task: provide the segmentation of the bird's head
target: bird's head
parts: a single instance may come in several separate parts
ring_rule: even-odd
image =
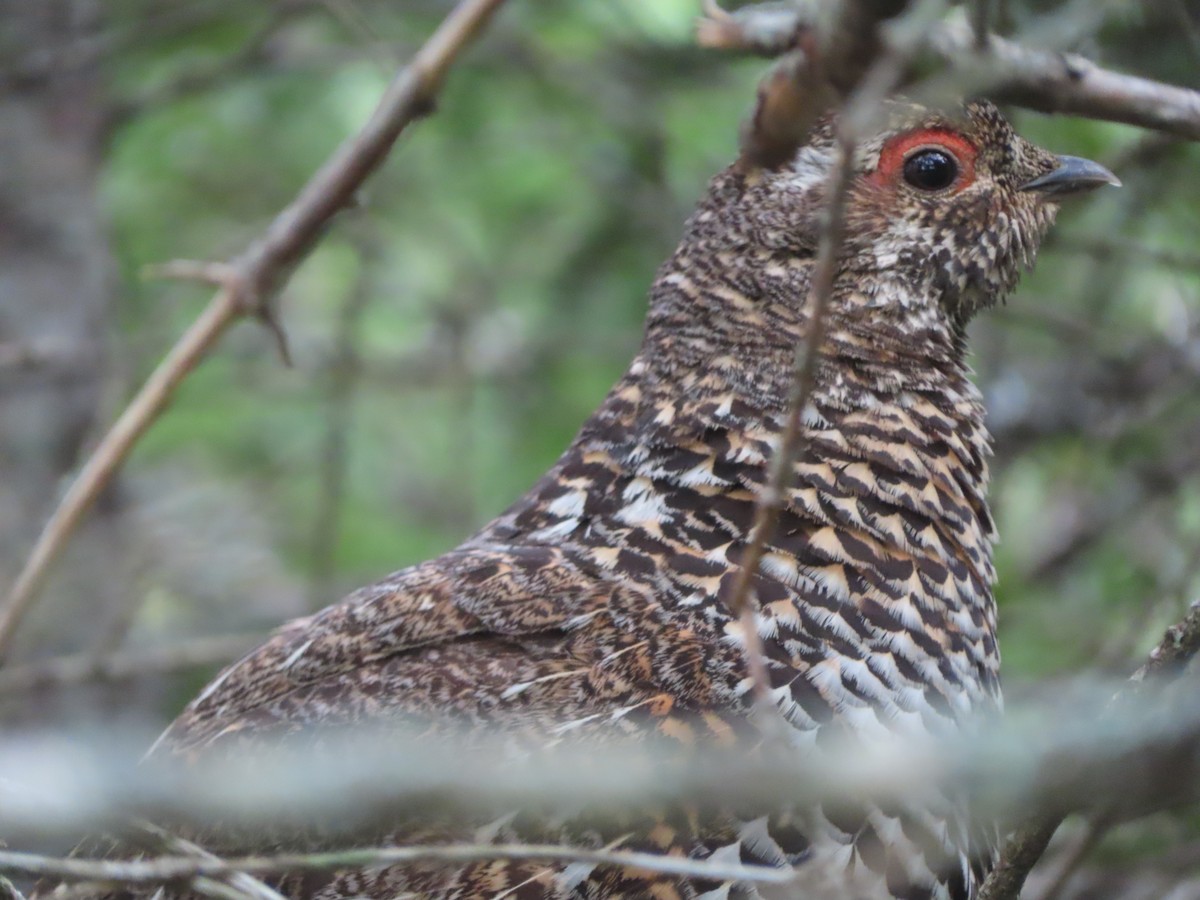
[[[1063,198],[1118,180],[1098,163],[1051,153],[1019,137],[991,102],[973,101],[949,113],[893,101],[885,109],[887,121],[853,146],[852,175],[844,200],[844,230],[828,313],[829,334],[823,353],[841,352],[859,359],[962,359],[964,326],[976,311],[999,302],[1014,287],[1022,268],[1031,264]],[[805,144],[783,163],[768,167],[741,160],[716,177],[692,218],[678,250],[660,271],[651,296],[643,358],[658,379],[701,373],[715,383],[737,383],[745,395],[780,397],[786,393],[796,343],[807,331],[810,287],[839,152],[838,122],[832,116],[815,124]],[[894,383],[894,373],[882,373],[880,383]]]
[[[1021,269],[1030,266],[1063,198],[1108,183],[1120,183],[1108,170],[1091,161],[1055,155],[1018,136],[992,103],[974,101],[955,116],[897,109],[893,126],[863,145],[856,159],[858,171],[847,206],[847,257],[882,270],[894,268],[913,278],[932,280],[948,313],[960,321],[1003,298],[1014,287]]]
[[[1014,287],[1021,269],[1030,265],[1063,197],[1119,181],[1103,167],[1087,160],[1052,154],[1019,136],[991,102],[974,101],[949,114],[899,102],[888,103],[885,125],[854,147],[854,172],[845,203],[845,236],[840,256],[842,280],[862,291],[936,297],[943,313],[956,323],[963,323],[977,310],[998,302]],[[836,153],[836,120],[821,121],[788,165],[750,176],[742,206],[751,221],[747,234],[810,255],[814,252]]]

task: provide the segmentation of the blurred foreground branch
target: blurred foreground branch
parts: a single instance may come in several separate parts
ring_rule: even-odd
[[[8,879],[0,876],[0,900],[26,900],[23,896]]]
[[[1194,693],[1167,698],[1146,683],[1134,703],[1113,704],[1111,684],[1072,693],[1057,690],[1053,708],[1019,711],[978,735],[947,738],[893,736],[868,744],[855,740],[838,747],[806,750],[767,743],[755,751],[620,741],[533,736],[522,749],[501,738],[464,740],[450,728],[438,738],[404,729],[401,722],[385,729],[345,727],[295,735],[282,744],[259,739],[228,754],[207,754],[189,763],[153,755],[137,768],[128,763],[143,743],[138,735],[7,736],[0,748],[0,831],[12,845],[22,835],[76,836],[138,816],[193,827],[284,828],[321,824],[332,833],[353,837],[390,822],[454,810],[487,820],[513,809],[552,809],[559,813],[621,811],[693,804],[701,797],[708,806],[810,807],[824,802],[901,801],[947,793],[970,793],[973,813],[982,822],[1014,817],[1032,804],[1049,803],[1059,810],[1087,809],[1119,780],[1123,787],[1113,814],[1139,814],[1196,799],[1200,781],[1200,697]],[[1200,630],[1200,606],[1185,629],[1164,642],[1156,666],[1178,666]]]
[[[172,348],[90,456],[45,527],[0,610],[0,665],[6,656],[21,620],[35,601],[50,570],[84,516],[129,455],[138,440],[167,407],[179,387],[233,323],[250,315],[260,319],[280,335],[270,302],[296,266],[314,246],[333,217],[352,202],[354,194],[383,161],[404,127],[429,112],[448,70],[463,48],[477,35],[504,0],[463,0],[449,15],[407,66],[396,75],[364,129],[343,143],[243,255],[226,264],[207,264],[200,274],[204,280],[216,282],[220,288],[204,311]]]
[[[979,37],[966,20],[952,18],[934,25],[916,37],[908,30],[903,41],[916,40],[918,49],[955,73],[956,81],[980,85],[994,98],[1042,112],[1064,113],[1140,126],[1200,141],[1200,92],[1106,69],[1076,54],[1031,48],[991,34]],[[752,5],[728,14],[710,3],[707,17],[698,24],[698,40],[704,46],[776,56],[812,49],[811,36],[822,22],[822,5],[810,0],[785,9],[776,3]],[[889,4],[849,2],[840,6],[869,8]],[[885,47],[895,38],[884,27],[880,31]]]
[[[1029,872],[1044,854],[1055,831],[1072,808],[1068,805],[1055,805],[1048,807],[1044,806],[1020,822],[1003,846],[999,861],[980,889],[979,900],[1017,900]],[[1131,677],[1128,684],[1118,692],[1106,714],[1110,718],[1128,711],[1135,700],[1140,703],[1145,700],[1149,682],[1162,682],[1181,672],[1200,652],[1200,600],[1193,603],[1184,619],[1170,627],[1145,662]],[[1193,756],[1200,756],[1200,747],[1192,747]]]

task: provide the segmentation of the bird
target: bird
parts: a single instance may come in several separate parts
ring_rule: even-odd
[[[821,118],[792,156],[771,169],[737,162],[715,176],[650,290],[643,340],[627,370],[550,470],[504,512],[450,552],[396,572],[283,629],[221,674],[190,703],[152,749],[152,760],[244,753],[271,735],[361,723],[416,722],[431,735],[443,728],[506,734],[648,735],[684,744],[753,741],[758,733],[744,631],[731,599],[788,411],[797,350],[814,328],[812,282],[839,144],[837,115]],[[982,399],[968,366],[966,330],[974,315],[1003,301],[1034,258],[1063,198],[1118,180],[1098,163],[1045,151],[1019,136],[994,104],[977,99],[940,111],[893,99],[875,133],[854,144],[844,202],[844,227],[796,456],[775,530],[752,584],[769,700],[795,748],[819,746],[826,736],[952,735],[1001,710],[992,549],[997,534],[987,501],[990,442]],[[449,867],[388,866],[278,883],[289,897],[554,898],[737,898],[803,896],[967,900],[975,896],[995,847],[958,803],[893,809],[885,804],[791,810],[719,811],[707,819],[662,809],[631,845],[690,857],[735,859],[794,869],[828,885],[825,893],[606,867],[495,859]],[[512,819],[496,833],[566,835],[570,826],[520,826]],[[390,840],[412,840],[399,826]]]

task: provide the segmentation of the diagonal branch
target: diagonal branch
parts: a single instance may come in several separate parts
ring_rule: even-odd
[[[270,300],[320,237],[333,217],[352,202],[355,192],[382,163],[401,131],[414,120],[429,113],[450,66],[495,13],[504,0],[462,0],[389,86],[370,119],[359,133],[344,141],[302,189],[294,201],[274,218],[259,241],[221,270],[220,287],[206,308],[162,361],[93,452],[46,525],[0,610],[0,666],[10,648],[16,629],[37,598],[52,567],[82,519],[128,457],[138,440],[166,409],[179,387],[235,321],[254,315],[271,325]]]

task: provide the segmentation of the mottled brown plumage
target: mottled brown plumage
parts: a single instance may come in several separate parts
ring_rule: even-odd
[[[738,623],[727,605],[769,459],[782,428],[794,354],[810,323],[808,291],[833,150],[833,123],[825,122],[791,163],[774,172],[734,167],[717,176],[653,285],[644,342],[631,366],[553,468],[505,513],[450,553],[392,575],[285,629],[223,674],[192,703],[159,742],[154,754],[196,757],[228,747],[240,752],[270,734],[347,722],[400,720],[519,734],[653,734],[685,742],[752,740],[749,684]],[[896,103],[887,129],[857,148],[842,250],[803,445],[780,524],[754,586],[774,700],[804,753],[833,730],[872,742],[898,735],[950,735],[999,707],[992,554],[994,531],[986,500],[989,439],[965,357],[964,324],[1010,291],[1052,221],[1058,192],[1084,186],[1085,176],[1055,176],[1063,161],[1017,137],[992,105],[974,102],[952,117]],[[763,810],[698,818],[664,809],[629,844],[799,867],[836,896],[969,898],[988,856],[956,803],[931,799],[923,809]],[[463,868],[351,872],[286,890],[323,897],[393,897],[407,890],[431,898],[751,897],[753,889],[608,869],[584,870],[525,863],[488,863]],[[559,832],[513,821],[507,837],[578,838],[568,826]]]

